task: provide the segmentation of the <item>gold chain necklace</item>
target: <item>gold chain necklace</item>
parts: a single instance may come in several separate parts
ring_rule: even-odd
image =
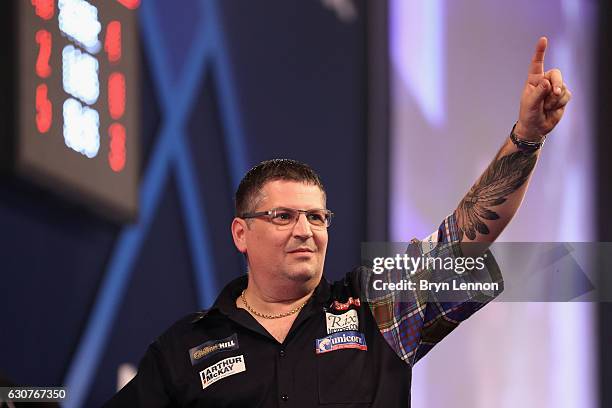
[[[246,289],[244,289],[241,294],[241,299],[244,304],[245,308],[251,313],[259,317],[266,319],[276,319],[285,317],[296,313],[300,311],[307,303],[310,299],[310,297],[300,305],[293,309],[287,312],[272,315],[270,314],[265,314],[258,312],[251,307],[248,303],[245,296]]]

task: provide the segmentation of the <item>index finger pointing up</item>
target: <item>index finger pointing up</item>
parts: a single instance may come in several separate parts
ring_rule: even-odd
[[[528,74],[543,75],[544,73],[544,59],[545,53],[547,46],[547,37],[540,37],[536,45],[536,49],[531,62]]]

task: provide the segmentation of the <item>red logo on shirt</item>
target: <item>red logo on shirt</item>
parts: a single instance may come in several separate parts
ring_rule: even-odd
[[[335,310],[342,310],[340,311],[348,310],[351,305],[353,305],[356,307],[360,307],[361,303],[359,298],[357,298],[349,297],[347,301],[348,302],[342,303],[343,302],[334,301],[331,307]]]

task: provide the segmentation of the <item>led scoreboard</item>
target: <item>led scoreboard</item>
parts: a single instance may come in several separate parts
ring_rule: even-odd
[[[116,220],[126,221],[134,218],[137,212],[139,157],[139,46],[136,13],[140,0],[18,0],[14,6],[16,43],[15,58],[18,63],[14,71],[17,81],[14,89],[16,96],[14,166],[18,173],[64,195],[91,206]]]

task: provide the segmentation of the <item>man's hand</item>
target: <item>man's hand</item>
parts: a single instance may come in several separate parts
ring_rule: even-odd
[[[547,45],[547,37],[541,37],[538,41],[534,55],[529,68],[527,80],[521,96],[519,116],[515,131],[519,138],[535,141],[539,141],[553,129],[562,118],[565,108],[571,97],[571,93],[563,81],[561,72],[557,68],[544,72],[544,58]]]

